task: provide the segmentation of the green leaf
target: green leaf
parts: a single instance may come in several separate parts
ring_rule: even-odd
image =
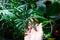
[[[51,18],[55,18],[59,15],[60,11],[60,4],[57,2],[54,3],[48,7],[46,11],[48,17],[49,16]]]
[[[45,20],[47,21],[43,21],[43,27],[49,23],[53,22],[53,20]]]
[[[36,30],[36,27],[33,21],[30,19],[29,21]]]

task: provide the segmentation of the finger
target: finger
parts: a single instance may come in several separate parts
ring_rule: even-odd
[[[37,27],[38,32],[39,31],[42,31],[42,23],[40,23]]]
[[[28,29],[29,33],[30,33],[33,27],[31,24],[28,26]]]
[[[25,37],[24,35],[24,40],[30,40],[30,35],[26,35]]]
[[[31,23],[29,21],[28,25],[28,29],[32,29],[33,27]]]
[[[31,32],[32,26],[29,22],[28,27],[27,31],[26,29],[25,35],[29,35]]]
[[[24,37],[25,36],[29,35],[29,31],[27,31],[24,33]]]
[[[41,28],[42,28],[42,23],[40,23],[38,27]]]

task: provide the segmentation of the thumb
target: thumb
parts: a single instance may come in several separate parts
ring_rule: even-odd
[[[40,23],[37,27],[38,32],[39,31],[42,31],[42,23]]]

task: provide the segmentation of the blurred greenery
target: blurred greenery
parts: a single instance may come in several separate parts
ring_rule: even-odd
[[[10,0],[10,3],[11,5],[10,5],[10,9],[9,10],[4,7],[2,4],[1,9],[0,9],[0,34],[1,34],[1,36],[7,36],[7,38],[12,38],[13,40],[23,40],[24,39],[24,33],[25,31],[28,28],[28,23],[30,21],[32,25],[34,26],[34,28],[36,27],[33,22],[31,21],[31,19],[38,19],[34,21],[37,21],[38,23],[41,23],[42,22],[43,23],[44,38],[48,38],[51,37],[52,30],[51,29],[53,28],[53,26],[55,24],[54,22],[56,21],[53,19],[56,18],[59,14],[60,13],[59,9],[60,9],[60,4],[59,3],[54,3],[49,6],[49,7],[46,8],[46,7],[43,6],[40,6],[40,8],[38,10],[37,7],[36,7],[37,5],[36,5],[37,0],[26,0],[24,1],[24,0],[22,1],[22,0]],[[45,17],[47,15],[47,17]],[[52,23],[54,23],[53,25]],[[9,37],[10,35],[11,37]],[[9,33],[11,33],[9,34]],[[3,35],[3,34],[5,34]],[[0,4],[1,5],[1,4]],[[3,7],[2,6],[3,6]],[[46,11],[46,12],[45,12]],[[45,14],[46,14],[46,15]],[[49,29],[49,30],[48,29]]]

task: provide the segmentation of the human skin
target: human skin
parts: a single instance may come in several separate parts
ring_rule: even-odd
[[[42,27],[42,23],[38,24],[39,23],[35,23],[36,29],[32,26],[33,25],[29,23],[28,25],[28,29],[25,33],[24,40],[43,40],[43,32]]]

